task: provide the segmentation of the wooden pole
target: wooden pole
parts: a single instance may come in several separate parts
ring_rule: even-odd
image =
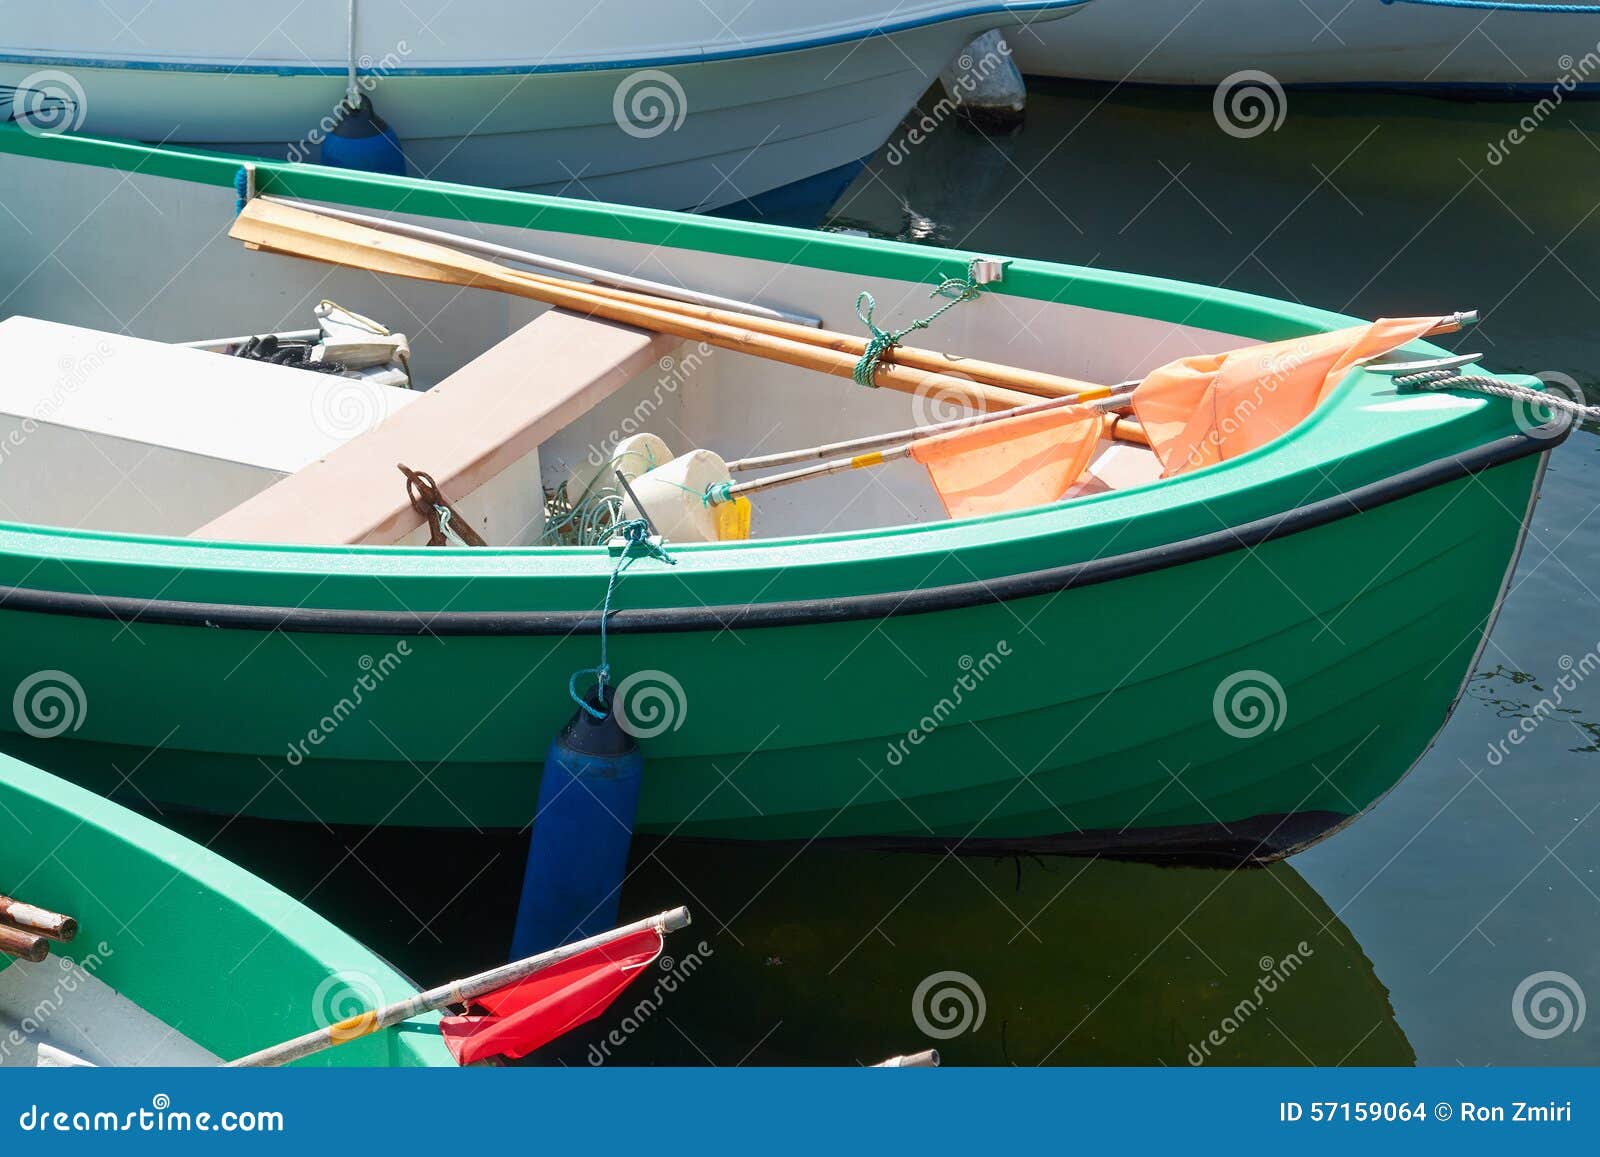
[[[0,921],[59,942],[69,942],[77,935],[78,922],[71,917],[37,907],[4,895],[0,895]]]
[[[505,260],[587,280],[597,287],[605,286],[663,299],[696,304],[752,317],[788,322],[804,327],[820,327],[820,318],[729,298],[516,249],[481,240],[392,219],[373,216],[340,207],[322,206],[289,198],[263,197],[268,201],[348,222],[448,246],[487,258]]]
[[[34,963],[42,962],[49,955],[49,943],[44,937],[7,927],[0,926],[0,952]]]
[[[1113,387],[1032,370],[898,344],[883,355],[879,370],[891,365],[937,374],[959,374],[964,379],[1052,399],[1070,397],[1085,400],[1109,395]],[[857,361],[866,352],[867,340],[857,335],[757,318],[742,318],[713,309],[677,302],[653,303],[648,296],[603,286],[585,286],[584,291],[620,301],[668,310],[707,321],[743,325],[757,332],[844,353]],[[543,283],[562,284],[559,280],[521,271],[510,271],[513,275]]]
[[[327,208],[282,198],[265,198],[271,203],[488,257],[555,270],[591,279],[593,284],[577,287],[588,293],[651,308],[662,309],[721,324],[742,325],[754,331],[847,353],[859,360],[868,346],[866,338],[820,329],[820,320],[609,273],[580,265],[553,261],[540,255],[441,231],[371,216],[339,208]],[[883,362],[940,374],[959,373],[964,378],[1047,397],[1077,395],[1102,396],[1109,390],[1105,386],[1042,372],[899,345],[886,354]],[[507,269],[505,273],[561,288],[574,288],[571,282],[533,272]]]
[[[691,922],[687,908],[679,907],[616,929],[431,989],[378,1010],[367,1011],[228,1063],[225,1067],[275,1067],[370,1034],[425,1013],[464,1003],[513,984],[572,957],[644,930],[655,929],[663,934],[683,928]]]
[[[753,331],[742,317],[738,324],[710,321],[656,306],[648,307],[599,295],[589,288],[547,279],[541,281],[439,245],[340,221],[312,212],[257,198],[237,218],[229,235],[247,244],[289,255],[439,283],[485,288],[536,300],[586,316],[597,317],[841,377],[852,377],[858,358],[830,347]],[[935,394],[983,410],[1005,409],[1033,402],[1036,395],[936,372],[927,372],[883,362],[875,378],[876,384],[912,394]]]

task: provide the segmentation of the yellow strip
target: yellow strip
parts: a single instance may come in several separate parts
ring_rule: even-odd
[[[377,1029],[377,1011],[366,1011],[331,1025],[328,1030],[330,1039],[336,1043],[343,1043],[371,1033]]]
[[[884,459],[881,451],[876,451],[851,458],[851,468],[856,469],[874,466],[882,463]]]

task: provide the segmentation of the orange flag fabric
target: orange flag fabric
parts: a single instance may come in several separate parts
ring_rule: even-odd
[[[1216,354],[1190,356],[1153,371],[1134,391],[1133,408],[1168,477],[1232,459],[1272,441],[1307,417],[1332,391],[1359,360],[1385,354],[1436,329],[1445,317],[1383,319],[1367,325]]]
[[[1103,420],[1100,412],[1080,405],[1003,419],[920,439],[910,444],[910,456],[927,468],[948,515],[955,519],[1027,508],[1056,501],[1086,468],[1102,432]]]

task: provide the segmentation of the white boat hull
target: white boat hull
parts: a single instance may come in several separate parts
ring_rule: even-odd
[[[1574,15],[1475,10],[1350,0],[1139,0],[1135,5],[1113,4],[1091,7],[1066,30],[1043,23],[1011,37],[1023,73],[1085,80],[1180,85],[1215,85],[1241,71],[1260,70],[1282,84],[1328,84],[1475,90],[1506,89],[1548,92],[1552,85],[1600,86],[1600,20]],[[1600,0],[1576,0],[1599,8]]]
[[[401,50],[410,19],[357,34],[364,81],[379,112],[399,137],[412,175],[470,184],[688,210],[714,211],[823,175],[841,187],[967,42],[987,28],[1072,14],[1083,0],[1045,0],[1021,5],[930,2],[854,12],[837,0],[819,0],[798,17],[789,6],[762,5],[746,20],[734,10],[701,30],[690,47],[680,26],[704,24],[710,8],[700,2],[617,5],[639,18],[602,36],[580,21],[569,43],[537,59],[490,54],[499,43],[543,43],[553,38],[530,17],[551,18],[551,3],[508,7],[494,0],[449,9],[453,22],[469,7],[496,9],[505,35],[477,45],[451,37],[450,56]],[[249,65],[182,52],[163,57],[108,43],[65,51],[63,30],[75,30],[56,5],[36,30],[7,28],[0,52],[0,86],[54,85],[74,107],[64,113],[75,131],[313,161],[346,87],[343,26],[323,34],[314,54],[251,51],[242,37],[238,51]]]

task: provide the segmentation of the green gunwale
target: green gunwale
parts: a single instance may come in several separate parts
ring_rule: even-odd
[[[370,950],[278,889],[193,842],[112,802],[12,758],[0,754],[0,888],[80,919],[80,936],[70,944],[53,946],[54,958],[83,962],[91,952],[100,958],[85,970],[204,1047],[228,1060],[315,1028],[318,1002],[350,1014],[349,998],[377,993],[390,1002],[415,994],[414,986]],[[437,1015],[305,1059],[303,1066],[433,1066],[454,1064],[435,1027]]]

